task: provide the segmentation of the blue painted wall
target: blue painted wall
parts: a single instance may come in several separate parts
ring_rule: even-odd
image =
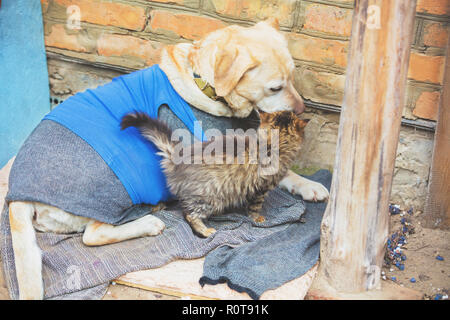
[[[39,0],[2,0],[0,10],[0,168],[4,166],[9,159],[15,155],[26,138],[46,113],[50,111],[48,76],[44,42],[41,5]]]

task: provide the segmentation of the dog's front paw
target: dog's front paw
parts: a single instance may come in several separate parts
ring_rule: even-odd
[[[165,225],[163,221],[156,217],[151,215],[146,215],[148,216],[143,217],[141,221],[142,221],[142,228],[146,231],[144,232],[145,236],[155,236],[161,234],[165,227]]]
[[[284,188],[293,194],[300,195],[304,200],[309,201],[324,201],[329,198],[329,193],[327,189],[321,184],[307,179],[300,176],[294,173],[292,173],[285,177],[280,183],[280,187]]]
[[[309,182],[303,184],[299,186],[298,185],[294,185],[293,189],[295,194],[297,194],[301,195],[304,200],[309,201],[324,201],[328,199],[329,197],[329,193],[327,189],[321,184],[313,181],[307,181]]]

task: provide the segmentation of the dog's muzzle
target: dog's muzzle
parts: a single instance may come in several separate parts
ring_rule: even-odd
[[[296,115],[300,115],[301,114],[305,111],[305,107],[304,103],[302,99],[300,99],[294,106],[293,111]]]

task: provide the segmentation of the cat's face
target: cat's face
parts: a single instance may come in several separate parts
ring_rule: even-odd
[[[280,112],[268,113],[260,112],[260,117],[261,121],[260,128],[273,129],[278,129],[280,132],[280,136],[288,136],[294,139],[300,139],[303,137],[304,129],[307,124],[308,120],[303,120],[297,117],[294,112],[290,111],[278,111]]]

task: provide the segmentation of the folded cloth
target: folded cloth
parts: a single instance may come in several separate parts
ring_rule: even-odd
[[[243,244],[237,247],[228,245],[223,245],[209,253],[206,257],[204,265],[203,275],[200,279],[200,285],[209,284],[227,283],[230,288],[240,292],[246,292],[254,299],[258,299],[265,291],[276,288],[289,281],[299,277],[308,271],[318,260],[320,247],[319,243],[320,235],[320,226],[324,211],[327,203],[319,203],[305,202],[306,211],[302,220],[306,221],[292,223],[289,227],[281,231],[275,232],[257,241]],[[326,170],[321,170],[307,178],[321,183],[329,189],[331,182],[331,173]]]

